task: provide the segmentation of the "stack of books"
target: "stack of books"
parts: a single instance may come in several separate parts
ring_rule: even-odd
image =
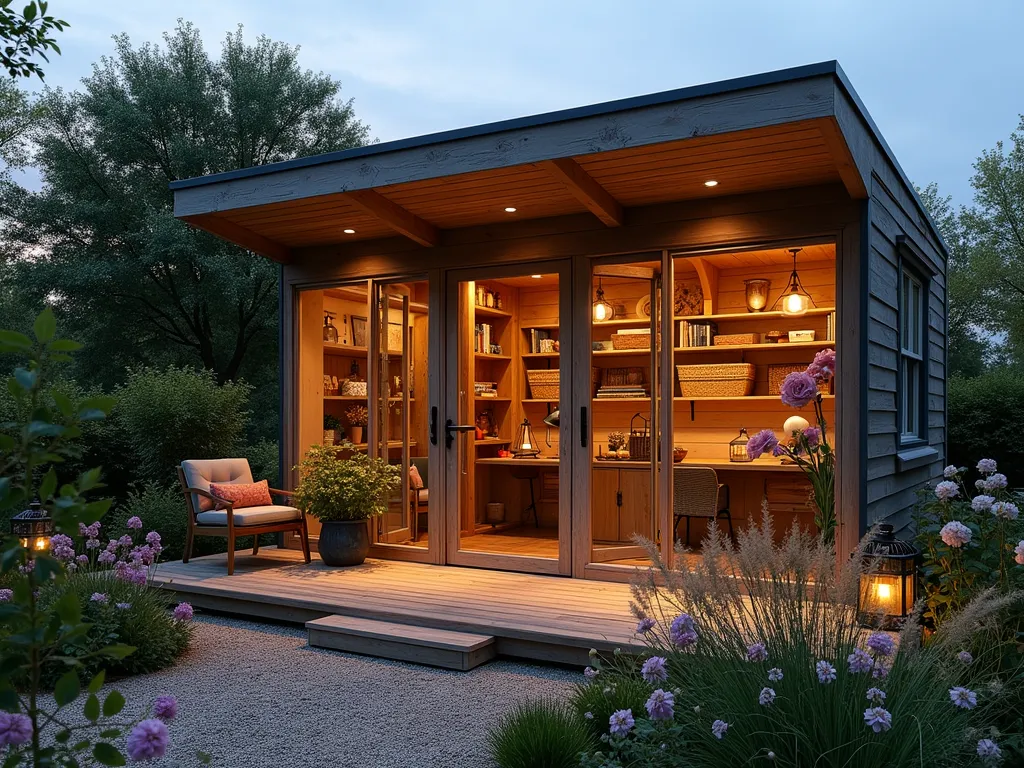
[[[599,387],[595,399],[617,399],[643,397],[647,397],[647,391],[645,387],[624,385],[620,386],[614,385],[606,385]]]
[[[478,398],[494,398],[498,397],[497,384],[496,382],[474,382],[474,395]]]
[[[709,347],[714,345],[714,337],[718,334],[718,325],[711,321],[693,321],[681,320],[680,325],[680,346],[685,347]]]
[[[550,331],[544,329],[530,328],[523,329],[527,335],[529,346],[529,353],[535,354],[547,351],[541,348],[541,342],[551,338]]]

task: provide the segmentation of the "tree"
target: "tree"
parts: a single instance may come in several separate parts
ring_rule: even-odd
[[[20,90],[12,79],[0,78],[0,161],[14,167],[23,166],[28,160],[28,136],[31,128],[42,116],[40,107],[32,103],[26,93]]]
[[[351,147],[367,141],[368,129],[355,118],[351,102],[339,99],[340,84],[328,76],[299,68],[298,49],[263,37],[247,46],[240,30],[226,36],[219,61],[206,54],[196,27],[182,21],[161,47],[149,43],[135,49],[126,35],[115,37],[116,54],[97,63],[82,92],[46,91],[40,99],[46,113],[37,133],[36,159],[46,186],[38,193],[10,184],[0,191],[0,215],[11,222],[6,235],[7,250],[23,257],[18,264],[18,281],[39,298],[50,298],[63,316],[65,324],[89,338],[92,351],[80,372],[93,382],[115,385],[126,365],[203,365],[224,382],[244,375],[257,380],[275,368],[278,267],[257,256],[173,219],[171,181]]]
[[[68,26],[66,22],[47,15],[48,3],[43,0],[31,0],[19,13],[12,8],[14,0],[0,0],[0,66],[7,70],[12,78],[37,76],[41,79],[45,76],[35,57],[48,61],[47,51],[53,51],[60,55],[60,49],[51,35],[55,31],[61,31]]]

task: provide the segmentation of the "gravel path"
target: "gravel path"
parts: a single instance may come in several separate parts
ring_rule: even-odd
[[[132,711],[147,705],[157,694],[173,693],[179,701],[179,715],[170,726],[172,745],[163,761],[150,764],[162,768],[198,766],[197,748],[212,754],[214,766],[237,768],[290,768],[331,766],[335,768],[417,767],[480,768],[492,765],[487,756],[486,737],[490,724],[515,701],[565,693],[579,674],[571,670],[498,660],[468,672],[454,672],[308,647],[304,629],[217,617],[197,617],[195,638],[189,651],[173,669],[117,682]]]

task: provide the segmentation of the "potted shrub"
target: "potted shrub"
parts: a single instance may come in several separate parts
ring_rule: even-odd
[[[323,438],[323,444],[327,446],[333,446],[338,436],[338,432],[341,428],[341,422],[337,417],[331,414],[325,414],[323,427],[324,431]]]
[[[367,406],[357,404],[351,406],[347,409],[345,414],[350,426],[350,433],[352,442],[360,445],[363,441],[363,430],[367,426],[369,416]]]
[[[325,564],[333,566],[348,566],[362,564],[369,551],[368,519],[386,512],[389,499],[399,485],[400,469],[379,458],[371,458],[367,454],[355,451],[352,443],[344,442],[341,447],[351,454],[346,458],[338,458],[334,450],[320,445],[312,446],[299,466],[300,478],[294,497],[295,504],[322,523],[318,546],[319,553]]]

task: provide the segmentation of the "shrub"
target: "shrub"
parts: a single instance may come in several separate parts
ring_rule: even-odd
[[[504,715],[489,735],[489,748],[493,761],[501,768],[576,768],[580,763],[580,755],[594,748],[597,742],[582,718],[565,705],[548,699],[515,705],[510,712]]]
[[[954,465],[973,467],[984,457],[993,457],[1004,470],[1012,487],[1024,487],[1024,442],[1020,437],[1024,432],[1024,377],[1009,369],[998,369],[975,378],[952,377],[949,381],[948,396],[948,438],[949,458]]]
[[[119,404],[114,416],[115,423],[125,431],[125,439],[137,464],[136,477],[143,480],[170,484],[176,476],[176,466],[184,459],[222,458],[240,455],[249,414],[246,409],[251,388],[247,384],[236,382],[217,384],[212,372],[169,367],[165,369],[142,368],[129,372],[128,379],[116,392]]]
[[[615,674],[609,669],[607,674],[603,673],[592,681],[578,684],[574,689],[570,699],[571,706],[578,716],[582,718],[595,737],[598,738],[607,731],[609,720],[613,713],[620,710],[642,711],[651,691],[650,686],[634,674]]]
[[[266,479],[271,487],[281,488],[280,467],[280,454],[278,442],[269,440],[262,440],[246,448],[244,454],[249,463],[255,481]]]
[[[313,445],[300,465],[301,478],[294,497],[295,505],[322,521],[359,520],[385,513],[390,496],[399,484],[400,469],[379,458],[371,457],[364,453],[353,452],[349,458],[340,461],[332,448],[318,445]],[[343,443],[342,447],[351,450],[351,443]]]

